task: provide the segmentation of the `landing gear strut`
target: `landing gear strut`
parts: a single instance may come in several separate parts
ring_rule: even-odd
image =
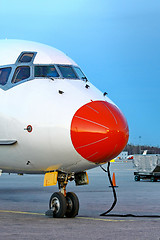
[[[53,193],[50,199],[49,204],[49,209],[52,210],[53,213],[53,217],[58,218],[62,218],[65,216],[69,218],[72,218],[78,215],[79,207],[79,201],[77,196],[75,193],[71,192],[66,193],[66,188],[68,181],[69,180],[73,180],[73,176],[67,174],[61,173],[59,173],[58,176],[58,181],[59,191],[61,192],[57,192]]]

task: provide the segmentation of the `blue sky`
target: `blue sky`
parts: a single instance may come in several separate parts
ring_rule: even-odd
[[[63,51],[79,64],[91,82],[102,91],[108,92],[109,96],[121,109],[125,115],[128,121],[130,130],[130,136],[129,143],[160,146],[160,44],[160,0],[101,0],[97,1],[93,0],[26,0],[0,0],[0,38],[32,40],[50,45]]]

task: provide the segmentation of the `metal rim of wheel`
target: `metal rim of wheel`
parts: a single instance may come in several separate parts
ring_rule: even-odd
[[[60,207],[60,203],[58,198],[57,197],[53,197],[55,198],[52,198],[51,203],[51,210],[53,210],[53,212],[57,213],[59,211]]]

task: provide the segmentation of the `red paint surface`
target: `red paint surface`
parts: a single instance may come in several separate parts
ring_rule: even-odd
[[[121,111],[114,105],[105,101],[94,101],[85,105],[78,109],[74,116],[72,120],[71,127],[71,137],[73,145],[77,152],[84,158],[92,162],[97,163],[101,163],[109,161],[118,155],[124,148],[128,141],[129,133],[127,121]]]

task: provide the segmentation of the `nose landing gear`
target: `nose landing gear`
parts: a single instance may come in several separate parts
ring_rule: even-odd
[[[58,184],[60,192],[57,192],[53,193],[50,199],[49,204],[49,208],[53,213],[53,217],[58,218],[62,218],[65,216],[69,218],[72,218],[78,215],[79,207],[79,201],[77,196],[75,193],[71,192],[66,193],[66,188],[68,181],[68,180],[72,180],[75,178],[72,176],[67,175],[69,174],[59,173],[58,176]]]

